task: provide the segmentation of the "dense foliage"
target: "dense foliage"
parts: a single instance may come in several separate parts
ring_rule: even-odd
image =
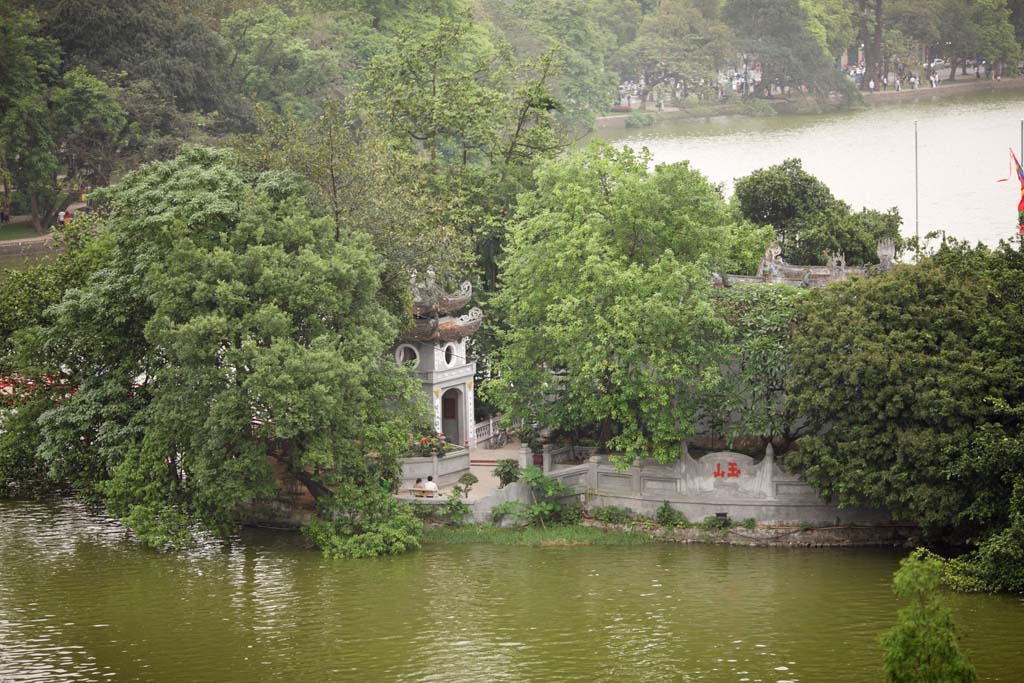
[[[102,500],[146,541],[156,545],[187,541],[192,523],[219,530],[232,527],[238,505],[273,494],[276,475],[302,483],[326,514],[346,535],[369,536],[345,541],[389,548],[409,545],[410,530],[403,526],[398,538],[375,539],[398,469],[397,459],[420,412],[414,385],[399,367],[382,359],[399,327],[378,298],[381,264],[363,235],[344,233],[336,237],[332,220],[312,217],[296,183],[281,175],[246,176],[227,153],[195,149],[170,162],[144,167],[102,195],[109,216],[99,238],[110,248],[109,262],[78,287],[67,291],[40,326],[21,329],[14,348],[19,367],[38,366],[75,392],[58,399],[38,420],[36,457],[46,463],[52,476]]]
[[[864,0],[858,4],[833,0],[532,0],[510,3],[493,0],[425,0],[329,2],[322,0],[273,0],[255,5],[231,0],[17,0],[0,7],[0,124],[5,145],[0,175],[18,174],[17,190],[35,197],[37,226],[46,227],[77,184],[99,186],[146,160],[170,158],[183,142],[208,142],[226,134],[254,131],[261,108],[313,122],[326,102],[362,91],[388,109],[389,126],[413,134],[434,151],[443,138],[461,137],[469,157],[487,146],[488,127],[505,125],[500,104],[511,92],[508,76],[525,64],[539,65],[550,101],[533,96],[532,105],[552,112],[565,130],[585,130],[615,102],[619,82],[634,82],[644,109],[650,96],[682,103],[732,97],[730,77],[735,68],[745,79],[757,68],[762,82],[825,96],[851,88],[834,65],[839,57],[860,44],[868,75],[901,65],[917,70],[921,53],[944,57],[954,67],[972,58],[1004,71],[1015,71],[1024,27],[1019,0],[926,0]],[[745,91],[748,96],[767,95],[763,87]],[[482,109],[494,116],[477,118]]]
[[[804,170],[799,159],[787,159],[783,163],[755,171],[736,181],[734,201],[746,219],[760,225],[773,226],[783,258],[789,263],[804,265],[821,265],[827,263],[827,256],[843,254],[848,265],[877,264],[876,248],[881,240],[893,240],[897,255],[903,252],[904,242],[899,231],[902,221],[895,207],[884,213],[866,208],[854,214],[848,204],[836,198],[825,184]]]
[[[596,144],[539,169],[536,192],[522,196],[505,266],[504,288],[496,301],[509,325],[497,365],[499,375],[489,390],[509,415],[567,430],[598,426],[602,440],[626,463],[643,456],[670,462],[679,456],[682,440],[693,433],[703,389],[715,382],[726,347],[727,326],[711,303],[711,270],[749,267],[768,239],[766,234],[740,222],[709,181],[683,163],[649,168],[648,155]]]
[[[793,333],[788,387],[790,406],[809,422],[809,432],[785,461],[821,490],[844,504],[867,504],[888,509],[898,518],[919,522],[931,533],[950,533],[978,544],[976,576],[982,586],[1023,589],[1017,565],[1000,566],[1002,561],[1022,556],[1018,494],[1024,477],[1024,449],[1021,438],[1021,401],[1024,389],[1024,252],[1006,244],[996,250],[950,243],[916,266],[899,266],[890,275],[842,282],[807,294],[799,309]]]
[[[713,299],[719,312],[730,326],[732,335],[728,342],[727,360],[723,365],[719,382],[704,393],[701,411],[706,425],[714,435],[721,437],[730,445],[739,437],[757,437],[767,442],[773,442],[783,450],[787,450],[805,430],[806,424],[791,405],[785,404],[791,359],[790,334],[797,307],[807,290],[788,286],[768,286],[745,284],[734,284],[726,288],[715,290]]]

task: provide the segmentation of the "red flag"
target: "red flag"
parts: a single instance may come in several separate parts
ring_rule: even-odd
[[[1016,174],[1021,185],[1021,197],[1017,207],[1018,211],[1018,229],[1020,235],[1024,235],[1024,169],[1011,147],[1010,152]]]

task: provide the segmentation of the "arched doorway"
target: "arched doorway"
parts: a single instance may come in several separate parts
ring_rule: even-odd
[[[456,388],[451,388],[444,392],[441,397],[441,430],[445,435],[448,443],[462,445],[464,440],[463,415],[463,394],[461,390]]]

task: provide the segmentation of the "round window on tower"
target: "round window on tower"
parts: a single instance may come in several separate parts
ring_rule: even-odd
[[[415,347],[408,345],[401,345],[396,350],[395,354],[396,362],[402,365],[410,365],[414,369],[419,365],[419,357]]]
[[[444,356],[445,362],[447,366],[451,366],[455,359],[455,344],[448,344],[444,350]]]

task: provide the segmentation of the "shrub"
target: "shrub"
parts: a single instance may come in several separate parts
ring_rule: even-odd
[[[732,525],[732,521],[727,517],[709,516],[699,525],[702,529],[709,530],[724,530],[729,529]]]
[[[599,521],[611,524],[626,524],[633,520],[634,514],[630,510],[614,506],[596,506],[591,511],[591,515]]]
[[[559,521],[564,524],[574,525],[581,523],[583,516],[583,506],[577,501],[563,504],[559,513]]]
[[[440,456],[458,449],[458,445],[448,443],[443,441],[436,436],[425,436],[410,445],[407,457],[423,457]]]
[[[360,558],[399,553],[418,547],[423,524],[408,505],[401,503],[388,491],[374,488],[364,489],[344,486],[330,499],[320,501],[320,508],[309,525],[303,529],[304,536],[323,551],[324,556],[331,558]]]
[[[688,526],[688,521],[683,513],[672,508],[668,501],[664,501],[657,509],[655,513],[655,520],[658,525],[667,528],[684,527]]]
[[[742,102],[743,114],[750,116],[758,116],[769,117],[778,115],[776,111],[768,102],[758,98],[745,98]]]
[[[500,522],[505,516],[509,516],[517,520],[528,520],[529,515],[526,506],[519,501],[507,501],[493,507],[491,514],[491,518],[494,523]]]
[[[628,128],[645,127],[653,125],[655,121],[654,116],[650,113],[638,111],[633,111],[627,118],[624,125]]]
[[[437,511],[437,506],[425,503],[412,502],[407,504],[413,515],[419,519],[424,520],[430,519],[434,517]]]
[[[892,683],[972,683],[978,679],[974,668],[959,650],[951,611],[944,605],[938,591],[944,570],[942,559],[923,548],[919,548],[901,562],[899,570],[893,576],[893,590],[899,597],[909,600],[910,604],[899,611],[896,625],[880,637],[884,652],[884,667],[887,679]]]
[[[479,479],[474,474],[467,472],[460,477],[459,484],[462,492],[467,499],[473,485],[479,482]]]
[[[562,483],[544,475],[539,467],[531,465],[525,468],[515,467],[517,479],[521,478],[530,488],[533,504],[525,505],[517,501],[500,504],[492,510],[492,520],[499,521],[504,515],[513,515],[517,518],[527,520],[531,523],[538,523],[542,526],[557,517],[561,519],[563,513],[570,505],[563,505],[556,499],[571,490]],[[571,517],[576,513],[571,509],[566,513]],[[499,466],[503,463],[515,461],[499,461]],[[499,473],[500,466],[494,473]]]
[[[492,473],[495,476],[499,479],[499,489],[507,485],[518,481],[521,475],[521,469],[516,461],[512,459],[503,459],[497,461],[496,466]]]
[[[1010,504],[1009,526],[991,535],[980,543],[976,550],[948,561],[946,568],[946,581],[953,589],[961,591],[1024,591],[1024,480],[1018,480],[1015,484]]]
[[[469,512],[469,508],[466,503],[462,500],[463,494],[463,489],[459,486],[455,486],[447,496],[445,504],[440,507],[441,512],[451,523],[456,524],[460,523]]]
[[[757,525],[757,520],[754,518],[747,518],[738,524],[742,527],[746,529],[751,530],[755,529]]]

